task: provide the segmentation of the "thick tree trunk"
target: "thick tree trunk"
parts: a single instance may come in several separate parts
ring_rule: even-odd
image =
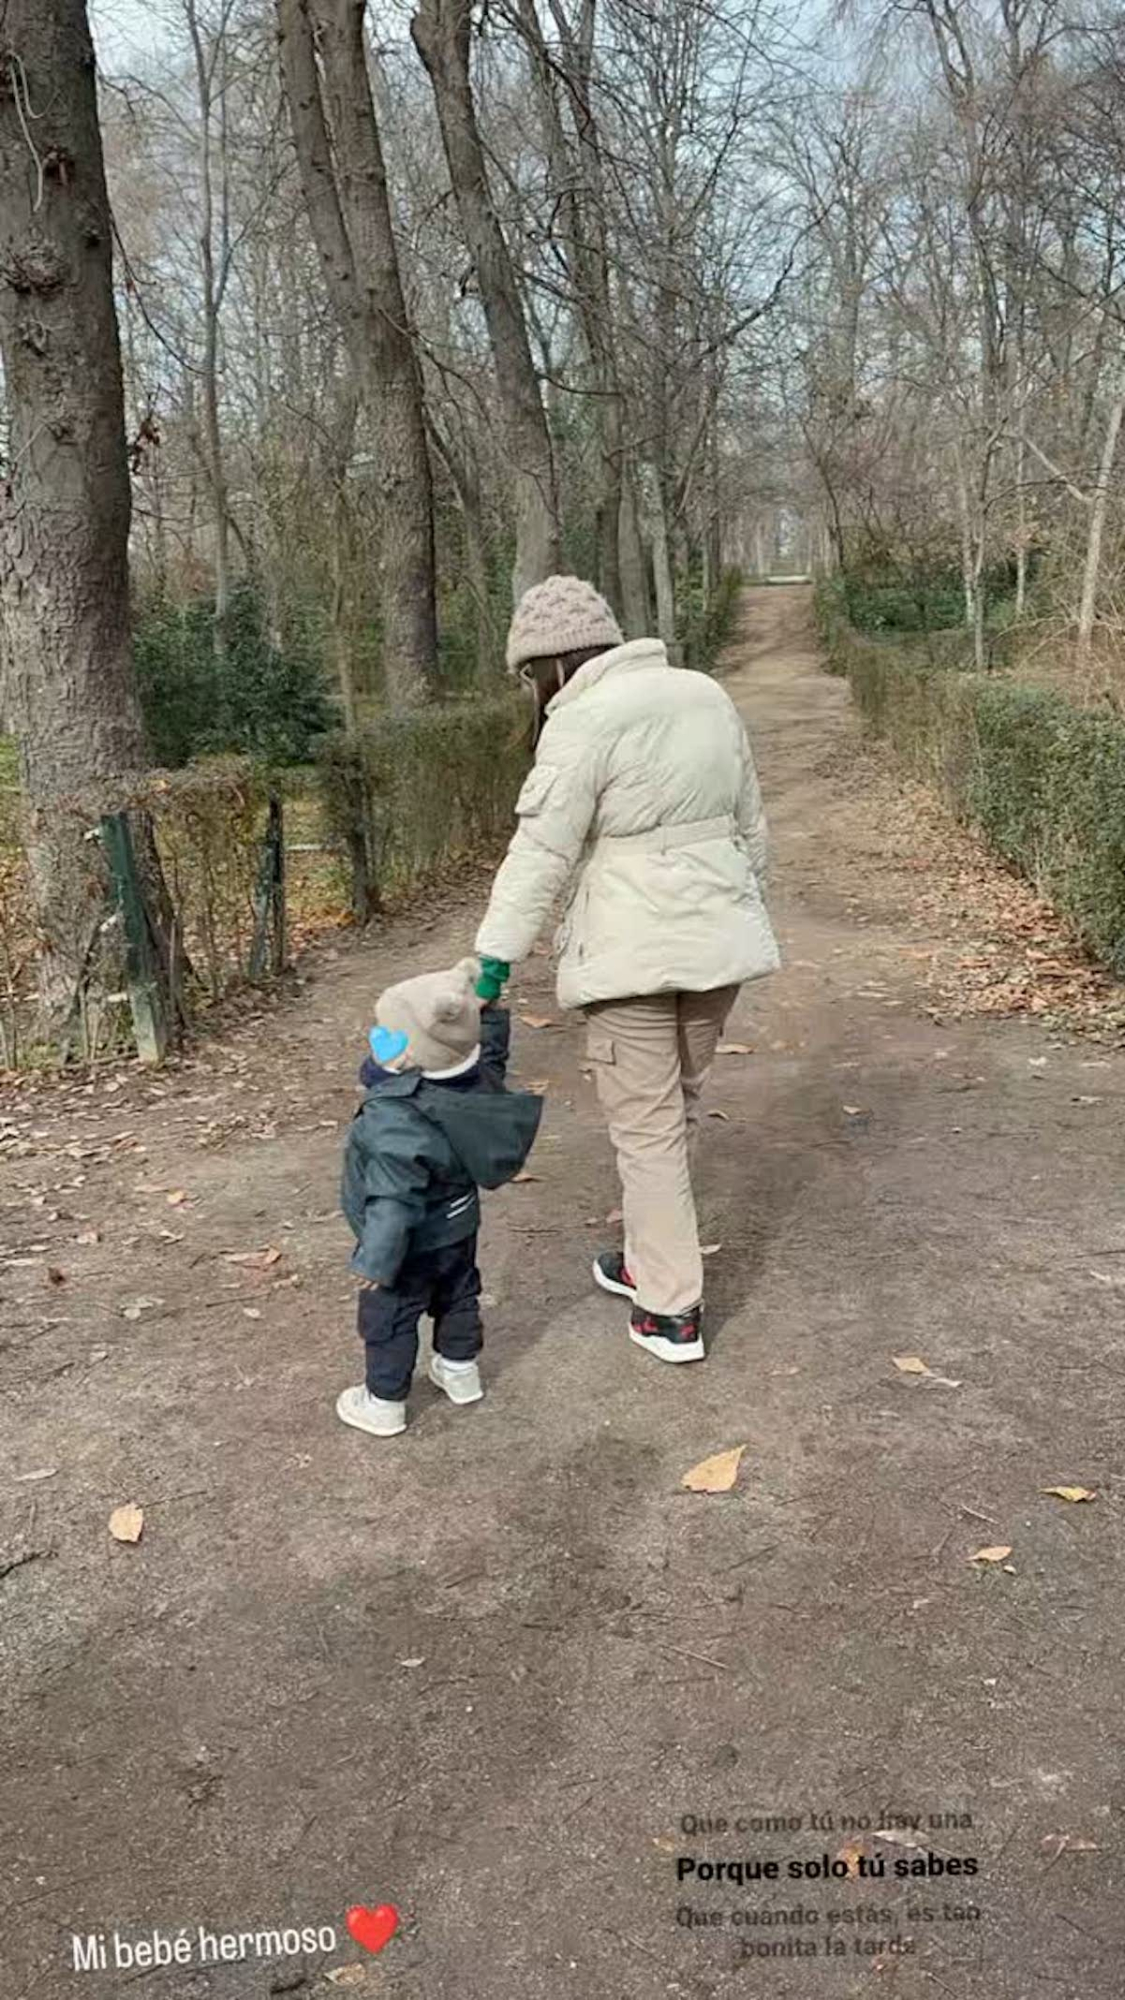
[[[423,700],[438,673],[432,484],[424,417],[422,380],[409,328],[395,247],[383,155],[367,70],[363,28],[364,0],[278,0],[282,73],[300,171],[315,241],[374,437],[375,474],[380,516],[380,573],[384,671],[387,693],[396,704]]]
[[[0,513],[4,552],[2,602],[11,719],[19,742],[28,824],[28,854],[41,932],[41,988],[48,1027],[57,1034],[72,1020],[105,910],[106,877],[96,842],[84,838],[91,821],[70,808],[70,798],[107,778],[139,772],[147,760],[130,643],[127,550],[131,506],[119,346],[112,287],[112,238],[96,104],[95,65],[84,0],[8,0],[0,61],[0,335],[11,436]]]
[[[470,0],[422,0],[411,22],[412,37],[431,80],[448,170],[488,329],[514,473],[517,541],[512,594],[517,603],[525,590],[560,568],[561,542],[558,495],[553,454],[514,269],[491,194],[470,82]]]

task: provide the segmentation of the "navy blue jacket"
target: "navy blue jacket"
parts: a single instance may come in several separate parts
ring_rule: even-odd
[[[538,1129],[542,1107],[538,1095],[505,1089],[511,1021],[507,1009],[489,1006],[481,1009],[481,1056],[472,1071],[443,1081],[425,1078],[419,1070],[386,1071],[369,1059],[360,1073],[367,1094],[351,1125],[346,1146],[341,1193],[343,1209],[357,1242],[350,1268],[358,1275],[392,1288],[406,1258],[474,1235],[480,1224],[479,1187],[496,1188],[513,1178],[526,1161]]]

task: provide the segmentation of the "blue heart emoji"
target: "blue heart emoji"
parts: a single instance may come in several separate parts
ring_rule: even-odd
[[[371,1028],[369,1035],[369,1043],[374,1060],[381,1065],[391,1062],[407,1049],[409,1041],[408,1036],[400,1031],[392,1031],[380,1026]]]

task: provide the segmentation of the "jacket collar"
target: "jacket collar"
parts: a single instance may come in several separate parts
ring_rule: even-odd
[[[609,675],[647,668],[670,668],[664,643],[658,639],[641,638],[626,642],[603,653],[586,662],[547,705],[546,713],[551,716],[560,708],[588,691]]]

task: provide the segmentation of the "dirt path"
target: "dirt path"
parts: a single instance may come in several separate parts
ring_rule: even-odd
[[[1121,1943],[1122,1370],[1121,1059],[1020,1026],[938,1027],[921,988],[917,869],[881,844],[877,794],[841,685],[817,672],[803,590],[750,593],[730,683],[753,728],[773,827],[785,974],[743,997],[730,1034],[758,1052],[719,1061],[705,1190],[712,1353],[705,1367],[673,1373],[637,1354],[586,1273],[616,1188],[571,1027],[519,1031],[519,1073],[550,1084],[537,1181],[489,1198],[484,1261],[490,1297],[487,1401],[461,1414],[419,1385],[412,1432],[386,1447],[340,1429],[332,1400],[357,1370],[343,1229],[333,1213],[340,1140],[373,995],[388,976],[446,961],[469,945],[481,897],[473,884],[457,919],[401,929],[324,965],[300,999],[169,1077],[86,1091],[2,1108],[0,1663],[11,1743],[1,1765],[7,1866],[3,2000],[327,1996],[352,1962],[358,1991],[410,2000],[653,2000],[656,1995],[998,2000],[1118,1994]],[[709,1498],[679,1486],[693,1462],[738,1442],[747,1447],[737,1490]],[[777,1881],[677,1883],[677,1856],[779,1863]],[[395,1903],[399,1933],[377,1958],[342,1935],[345,1907]],[[114,1941],[181,1934],[189,1963],[114,1970]],[[309,1924],[341,1933],[335,1951],[261,1956],[254,1934]],[[105,1519],[124,1500],[145,1509],[139,1547],[111,1543]],[[851,1877],[790,1880],[787,1865],[836,1858],[851,1840]],[[233,1963],[200,1964],[200,1928],[243,1936]],[[554,1011],[545,959],[518,990],[529,1011]],[[76,1968],[72,1934],[105,1936],[107,1970]],[[850,1814],[888,1874],[861,1881]],[[1099,1492],[1093,1505],[1044,1498],[1041,1488],[1074,1482]],[[898,1372],[894,1356],[917,1355],[958,1387]],[[1007,1543],[1011,1566],[971,1564],[974,1550]],[[727,1820],[728,1832],[685,1832],[685,1815]],[[676,1924],[681,1905],[723,1922]],[[896,1880],[895,1859],[934,1872]]]

